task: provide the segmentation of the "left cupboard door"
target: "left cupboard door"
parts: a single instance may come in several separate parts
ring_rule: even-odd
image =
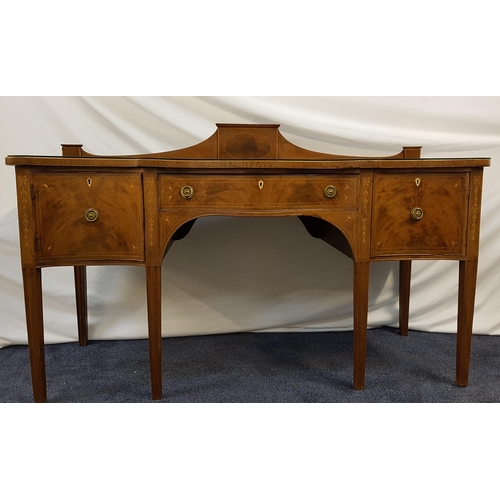
[[[111,260],[144,261],[144,221],[142,173],[48,172],[50,173],[36,172],[31,175],[35,208],[37,246],[36,250],[38,263],[48,263],[60,261],[90,261]]]

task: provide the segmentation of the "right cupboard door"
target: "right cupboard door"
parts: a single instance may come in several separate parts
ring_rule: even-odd
[[[469,173],[416,173],[378,173],[374,174],[372,225],[372,255],[377,257],[442,255],[452,257],[465,256],[467,208],[469,185]]]

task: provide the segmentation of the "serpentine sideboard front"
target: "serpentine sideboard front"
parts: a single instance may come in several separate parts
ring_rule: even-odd
[[[198,145],[171,152],[128,156],[99,156],[87,153],[80,145],[63,145],[61,157],[33,156],[8,156],[5,163],[16,166],[20,240],[28,339],[34,398],[37,403],[47,401],[46,386],[42,300],[41,268],[51,266],[74,266],[79,344],[86,345],[88,337],[86,281],[86,265],[138,265],[146,268],[149,343],[152,399],[162,398],[161,302],[161,263],[172,242],[185,236],[197,218],[211,215],[266,216],[298,216],[310,234],[323,240],[352,258],[354,285],[354,364],[353,384],[355,389],[364,389],[370,262],[395,259],[400,262],[400,333],[407,336],[410,292],[411,261],[416,259],[459,260],[456,385],[467,386],[468,380],[477,267],[483,167],[491,165],[488,158],[420,159],[420,147],[406,147],[396,156],[380,158],[347,157],[315,152],[295,146],[280,134],[279,125],[252,125],[218,124],[216,132]]]

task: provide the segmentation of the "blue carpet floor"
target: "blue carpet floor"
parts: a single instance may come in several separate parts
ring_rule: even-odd
[[[500,402],[500,337],[473,335],[469,387],[462,388],[455,386],[455,335],[411,331],[408,337],[401,337],[395,329],[381,328],[368,331],[366,384],[363,392],[352,389],[352,332],[302,333],[246,333],[163,339],[163,398],[160,402],[169,403],[182,402],[229,403],[233,402],[348,403],[395,402]],[[46,346],[46,357],[48,402],[126,402],[151,403],[147,339],[122,341],[92,341],[85,348],[73,343]],[[0,403],[33,402],[27,346],[10,346],[0,350]]]

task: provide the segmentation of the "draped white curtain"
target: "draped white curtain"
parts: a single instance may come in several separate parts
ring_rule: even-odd
[[[404,146],[423,146],[422,157],[492,157],[492,166],[485,170],[479,268],[474,333],[500,335],[500,216],[500,97],[37,97],[4,97],[0,99],[0,155],[60,155],[60,143],[82,143],[87,151],[98,154],[126,154],[156,152],[194,145],[213,134],[216,122],[281,124],[281,132],[296,145],[324,152],[366,156],[396,154]],[[297,218],[243,218],[211,217],[198,220],[188,236],[174,244],[163,262],[163,336],[259,331],[343,330],[352,328],[352,262],[325,243],[310,237]],[[127,339],[147,337],[145,282],[145,270],[137,267],[89,267],[88,276],[90,339]],[[27,343],[21,277],[14,174],[14,167],[0,167],[0,346]],[[417,261],[413,266],[410,328],[435,332],[454,332],[456,328],[458,264],[454,262]],[[77,337],[72,267],[43,269],[45,333],[47,343],[75,341]],[[384,262],[371,265],[369,327],[398,324],[397,263]]]

